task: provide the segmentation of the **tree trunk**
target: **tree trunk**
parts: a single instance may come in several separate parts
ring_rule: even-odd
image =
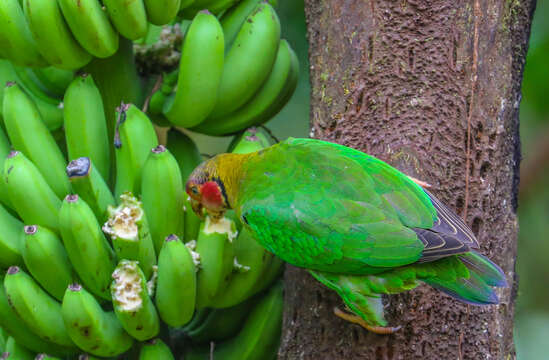
[[[502,267],[510,284],[509,288],[497,290],[501,304],[496,306],[468,306],[426,286],[387,299],[387,319],[391,325],[403,325],[395,335],[379,336],[335,317],[332,312],[334,306],[342,306],[342,302],[335,293],[323,287],[303,270],[289,267],[285,273],[286,303],[280,359],[511,359],[515,357],[512,334],[514,306],[517,284],[514,270],[518,227],[516,215],[520,149],[518,126],[521,81],[535,0],[305,0],[310,50],[312,136],[353,147],[378,157],[410,175],[430,183],[435,194],[464,218],[478,236],[483,253]]]

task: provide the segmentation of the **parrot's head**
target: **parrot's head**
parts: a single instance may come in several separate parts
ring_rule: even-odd
[[[224,182],[224,177],[218,166],[220,154],[217,156],[204,162],[196,168],[190,175],[186,184],[186,191],[190,198],[193,211],[200,217],[203,218],[203,208],[207,211],[209,215],[215,219],[221,218],[226,210],[230,209],[229,202]]]

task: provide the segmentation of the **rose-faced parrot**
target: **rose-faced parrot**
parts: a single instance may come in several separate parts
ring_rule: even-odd
[[[194,169],[185,187],[193,203],[193,209],[200,215],[204,208],[213,219],[220,218],[227,209],[234,209],[243,224],[262,246],[288,263],[307,269],[317,280],[337,292],[354,315],[335,309],[337,315],[377,333],[391,333],[399,328],[386,326],[381,299],[381,294],[392,294],[409,290],[424,282],[463,302],[476,305],[497,304],[498,299],[492,287],[506,286],[505,276],[501,269],[487,258],[477,253],[478,243],[473,233],[458,216],[412,179],[384,162],[352,148],[319,140],[292,138],[251,154],[219,154]]]

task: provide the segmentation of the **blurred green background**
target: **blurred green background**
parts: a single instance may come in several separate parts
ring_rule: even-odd
[[[517,302],[515,338],[519,360],[532,360],[549,359],[549,185],[549,124],[549,31],[549,1],[538,1],[533,23],[530,44],[523,81],[523,94],[520,111],[520,127],[523,156],[521,167],[521,188],[519,202],[519,218],[520,226],[517,270],[519,278],[519,291]],[[282,25],[283,35],[298,54],[301,66],[300,81],[297,89],[291,101],[277,117],[269,122],[268,126],[276,136],[282,139],[290,136],[307,137],[309,132],[309,86],[306,31],[303,8],[303,0],[280,0],[278,10]],[[197,134],[193,134],[200,147],[209,151],[220,152],[227,148],[230,138],[214,138]]]
[[[549,186],[549,112],[549,43],[549,1],[538,1],[533,22],[529,48],[523,82],[522,99],[520,107],[520,127],[522,147],[521,179],[519,201],[519,222],[520,228],[518,249],[517,270],[519,281],[515,328],[515,337],[518,359],[523,360],[549,359]]]

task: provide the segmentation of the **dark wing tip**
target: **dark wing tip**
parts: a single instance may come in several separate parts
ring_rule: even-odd
[[[424,249],[418,263],[434,261],[448,256],[470,252],[470,247],[459,239],[451,235],[430,230],[415,228],[413,230],[415,231],[418,237],[424,243]]]
[[[454,237],[455,238],[472,249],[478,249],[479,245],[478,241],[470,228],[465,224],[463,220],[444,204],[428,191],[424,189],[436,210],[437,214],[437,219],[434,224],[434,226],[428,230]]]

